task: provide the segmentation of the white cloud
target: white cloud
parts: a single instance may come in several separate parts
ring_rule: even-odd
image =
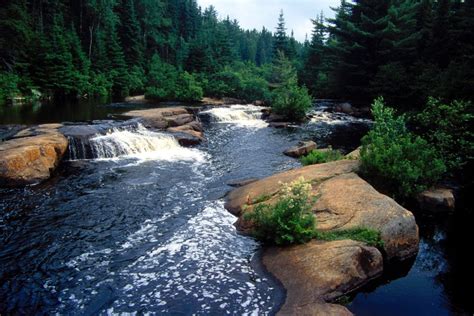
[[[319,15],[322,10],[326,17],[332,17],[334,14],[330,7],[337,7],[341,0],[243,0],[198,0],[198,4],[204,9],[210,5],[214,6],[218,12],[220,18],[224,18],[228,16],[232,19],[237,19],[243,29],[261,29],[264,25],[267,29],[274,31],[276,26],[280,9],[283,9],[285,17],[287,30],[289,34],[293,29],[295,37],[300,41],[303,41],[307,33],[310,37],[312,26],[310,19],[314,18]]]

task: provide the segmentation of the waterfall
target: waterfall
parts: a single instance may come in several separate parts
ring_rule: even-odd
[[[185,148],[180,146],[176,139],[172,136],[164,133],[150,131],[140,124],[135,127],[119,128],[112,128],[105,134],[97,134],[86,140],[82,140],[74,139],[70,144],[70,155],[71,159],[86,159],[90,158],[103,159],[134,158],[148,160],[155,160],[174,161],[178,160],[197,161],[205,161],[204,153],[196,149]]]
[[[215,121],[219,123],[230,123],[242,126],[257,127],[265,127],[269,125],[261,119],[262,116],[261,107],[250,105],[233,105],[229,107],[217,107],[204,111],[199,114],[204,115],[208,115]]]

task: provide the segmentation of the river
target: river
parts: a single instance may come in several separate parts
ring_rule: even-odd
[[[98,126],[107,126],[107,132],[90,139],[93,149],[92,157],[69,155],[72,159],[64,162],[56,176],[42,184],[19,189],[0,189],[0,314],[82,314],[86,315],[128,313],[135,314],[212,314],[259,315],[275,313],[284,300],[284,290],[261,267],[258,256],[261,245],[252,239],[238,234],[233,225],[236,219],[223,208],[224,195],[230,188],[227,183],[235,179],[259,178],[300,166],[299,162],[281,153],[301,139],[314,139],[321,147],[329,145],[346,152],[355,148],[370,126],[370,121],[326,111],[329,104],[320,104],[313,113],[313,119],[305,125],[284,129],[269,128],[260,118],[260,108],[246,105],[210,109],[201,114],[207,142],[194,148],[181,148],[174,139],[163,133],[149,130],[137,124],[123,124],[107,114],[123,112],[130,105],[112,104],[91,115],[79,115],[79,119],[61,115],[60,121],[87,121]],[[408,274],[389,277],[358,292],[347,307],[361,315],[380,315],[380,303],[389,304],[396,297],[396,305],[404,315],[435,315],[419,311],[430,301],[437,309],[426,309],[440,315],[472,312],[472,303],[451,291],[460,292],[459,285],[438,280],[440,272],[450,271],[454,256],[442,244],[451,230],[428,220],[421,230],[422,238],[420,252],[413,266],[406,267]],[[55,118],[39,120],[30,116],[22,122],[21,115],[3,123],[33,123],[59,121]],[[454,280],[448,273],[447,280]]]

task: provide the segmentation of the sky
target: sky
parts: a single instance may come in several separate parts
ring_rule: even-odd
[[[277,24],[278,16],[281,9],[283,10],[288,34],[293,30],[295,38],[300,41],[304,41],[306,33],[310,38],[312,27],[311,18],[315,18],[322,10],[326,17],[333,17],[334,14],[330,7],[337,7],[341,0],[196,0],[203,9],[213,4],[218,13],[220,18],[224,18],[228,15],[232,19],[238,19],[240,26],[244,29],[255,29],[260,30],[264,26],[273,32]]]

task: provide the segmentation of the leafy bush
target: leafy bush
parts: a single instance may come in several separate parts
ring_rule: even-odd
[[[349,239],[363,242],[370,246],[378,247],[380,248],[384,246],[383,239],[382,241],[380,232],[372,229],[362,228],[353,228],[351,229],[328,232],[317,232],[315,238],[328,241],[341,240]]]
[[[305,166],[310,165],[324,163],[343,159],[344,157],[338,150],[334,150],[330,149],[326,151],[318,150],[313,150],[307,155],[300,158],[301,163]]]
[[[361,160],[361,170],[365,175],[381,178],[396,195],[402,198],[412,196],[437,181],[446,170],[444,163],[438,156],[437,151],[423,139],[409,132],[406,127],[404,116],[396,116],[394,110],[385,106],[383,98],[379,98],[373,103],[372,110],[375,121],[374,128],[362,139]]]
[[[272,107],[275,113],[285,116],[288,120],[299,121],[305,117],[307,110],[311,107],[312,101],[310,96],[306,88],[298,86],[297,75],[295,70],[289,61],[282,55],[281,55],[276,63],[273,74],[274,83],[276,87],[272,93],[271,102]]]
[[[253,221],[255,225],[254,236],[260,240],[271,244],[284,245],[307,242],[312,239],[315,234],[315,219],[312,213],[311,208],[310,194],[311,190],[311,184],[306,182],[302,178],[289,184],[282,185],[281,196],[274,206],[263,203],[257,204],[252,212],[246,214],[245,219]]]
[[[451,169],[459,169],[474,157],[474,134],[471,129],[474,124],[474,110],[473,103],[465,101],[453,101],[449,104],[445,104],[441,100],[433,98],[429,98],[428,102],[423,111],[414,118],[415,123],[419,127],[419,131],[437,150],[441,155],[446,165]]]

